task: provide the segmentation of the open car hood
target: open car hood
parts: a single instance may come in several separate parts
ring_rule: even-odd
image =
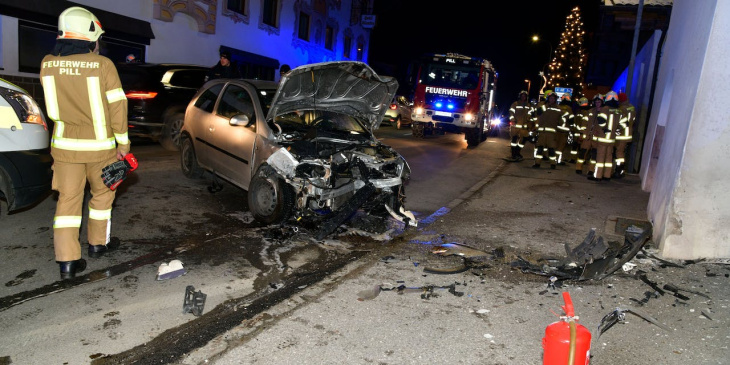
[[[336,61],[303,65],[292,70],[281,79],[278,89],[267,116],[267,120],[272,120],[279,115],[296,111],[311,110],[324,110],[346,114],[356,117],[364,122],[371,132],[378,128],[387,109],[398,87],[398,83],[394,78],[387,76],[378,76],[366,63],[354,61]]]

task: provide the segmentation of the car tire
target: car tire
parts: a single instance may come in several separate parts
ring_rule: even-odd
[[[164,123],[159,141],[163,148],[170,151],[179,151],[181,144],[180,138],[181,138],[180,132],[184,123],[184,112],[177,111],[167,115],[164,120]]]
[[[203,176],[204,170],[199,166],[194,148],[191,137],[183,137],[182,142],[180,158],[181,160],[181,169],[184,175],[189,178],[193,179],[197,179]]]
[[[293,189],[277,176],[276,172],[272,167],[264,165],[257,172],[253,177],[249,186],[248,193],[248,201],[249,209],[253,216],[256,220],[266,224],[280,223],[287,220],[291,214],[294,204],[294,193]]]
[[[402,121],[400,116],[398,116],[395,122],[396,129],[400,130],[402,127]]]

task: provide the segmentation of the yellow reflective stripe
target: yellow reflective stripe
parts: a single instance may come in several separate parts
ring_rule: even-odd
[[[622,136],[617,136],[616,139],[619,140],[631,140],[632,138],[631,136],[627,136],[621,135]]]
[[[540,130],[551,132],[555,132],[556,130],[556,129],[548,127],[546,127],[543,129]]]
[[[65,122],[58,120],[56,120],[54,124],[54,133],[55,131],[53,138],[62,138],[65,127]]]
[[[123,145],[129,144],[129,140],[128,133],[124,133],[120,134],[115,133],[114,135],[116,140],[118,144],[125,144]]]
[[[76,228],[81,226],[82,218],[81,216],[55,216],[54,219],[53,229],[60,228]]]
[[[114,138],[108,138],[104,140],[90,140],[80,139],[62,138],[55,135],[52,139],[51,144],[53,147],[67,150],[82,151],[99,151],[113,149],[117,148]]]
[[[116,89],[110,90],[106,92],[106,97],[109,104],[119,101],[127,99],[126,98],[124,91],[121,87]]]
[[[55,80],[54,76],[50,75],[51,76],[43,76],[42,80],[45,96],[46,107],[48,116],[53,120],[56,121],[60,119],[60,115],[56,90]]]
[[[106,123],[103,105],[102,95],[100,82],[98,77],[87,77],[87,83],[88,93],[93,123],[97,140],[102,140],[107,138]]]
[[[514,113],[515,111],[515,109],[514,108],[510,108],[509,111]]]
[[[101,220],[106,220],[111,219],[111,209],[101,210],[91,209],[93,208],[89,207],[89,217],[90,219]]]

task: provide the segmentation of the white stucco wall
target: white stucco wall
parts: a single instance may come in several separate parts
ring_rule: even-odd
[[[352,33],[352,60],[356,57],[355,48],[358,38],[364,39],[365,46],[363,60],[367,60],[370,31],[362,28],[359,24],[350,26],[350,16],[352,1],[342,1],[339,9],[327,6],[328,18],[336,20],[337,26],[334,52],[324,52],[320,43],[314,44],[314,24],[312,24],[312,38],[310,43],[297,41],[296,28],[296,0],[281,0],[280,25],[278,34],[259,29],[262,0],[249,0],[249,23],[237,22],[222,14],[227,0],[217,0],[216,19],[216,34],[199,33],[197,24],[191,17],[181,13],[176,14],[172,22],[153,19],[154,2],[150,0],[74,0],[75,3],[101,9],[129,17],[150,22],[155,37],[146,49],[146,61],[151,63],[170,62],[188,63],[210,66],[215,65],[219,59],[218,48],[222,45],[278,60],[282,64],[289,64],[292,68],[309,63],[343,59],[343,42],[345,30],[349,28]],[[10,59],[8,55],[17,54],[17,19],[3,17],[2,25],[2,66],[8,74],[18,74],[17,61]],[[311,0],[302,3],[311,11]],[[196,3],[201,6],[206,5],[201,2]]]
[[[661,254],[668,258],[692,259],[706,257],[730,257],[730,227],[726,223],[730,217],[730,173],[726,159],[730,134],[727,113],[721,106],[730,88],[730,71],[727,60],[730,55],[730,0],[675,1],[659,73],[648,137],[653,138],[661,137],[657,131],[664,127],[658,159],[654,167],[648,214],[654,225],[654,240],[659,243]]]

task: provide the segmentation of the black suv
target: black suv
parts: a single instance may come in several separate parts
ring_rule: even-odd
[[[180,130],[183,124],[186,107],[199,88],[204,84],[209,68],[203,66],[184,64],[119,63],[117,68],[128,102],[129,135],[139,137],[150,138],[158,142],[166,149],[175,151],[179,149],[180,137]]]

